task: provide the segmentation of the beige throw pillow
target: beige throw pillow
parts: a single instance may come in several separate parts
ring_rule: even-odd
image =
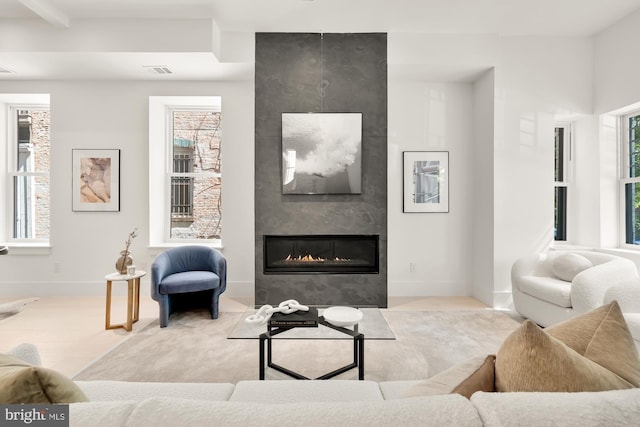
[[[581,355],[613,372],[636,387],[640,387],[640,360],[634,340],[629,330],[619,305],[615,300],[611,303],[553,326],[546,328],[545,332],[559,340]]]
[[[495,368],[495,383],[497,392],[573,392],[598,391],[633,388],[632,384],[604,367],[584,357],[554,337],[546,333],[530,320],[526,320],[523,324],[507,338],[497,353]]]
[[[444,394],[457,393],[469,398],[476,391],[495,391],[494,382],[494,367],[495,355],[475,357],[441,372],[426,380],[414,385],[405,391],[401,397],[410,397],[440,395]]]
[[[593,266],[592,262],[585,257],[574,253],[567,253],[558,256],[553,259],[551,263],[551,269],[553,274],[558,278],[567,282],[571,282],[577,274]]]
[[[10,355],[0,354],[0,404],[22,404],[27,403],[34,404],[83,402],[88,400],[84,394],[76,384],[65,376],[49,369],[32,366]]]

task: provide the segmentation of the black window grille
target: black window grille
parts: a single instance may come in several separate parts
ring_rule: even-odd
[[[193,216],[193,177],[176,177],[172,177],[171,194],[171,213],[174,218],[189,218]],[[193,158],[191,152],[181,153],[174,153],[173,164],[173,169],[175,173],[189,173],[193,171]]]

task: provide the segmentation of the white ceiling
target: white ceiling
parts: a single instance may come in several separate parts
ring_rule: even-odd
[[[4,21],[13,23],[40,21],[63,31],[74,28],[74,24],[89,19],[213,19],[222,32],[417,32],[433,34],[587,36],[594,35],[640,8],[640,0],[0,0],[0,32]],[[57,52],[47,49],[13,47],[0,39],[0,66],[16,72],[0,74],[0,79],[85,78],[180,78],[184,79],[249,78],[250,70],[246,65],[222,64],[198,51],[192,55],[158,51],[153,53],[92,51],[74,52]],[[154,63],[181,67],[186,70],[178,76],[153,76],[149,73],[141,74],[140,67]]]

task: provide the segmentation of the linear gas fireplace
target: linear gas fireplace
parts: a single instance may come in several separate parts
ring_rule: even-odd
[[[379,235],[264,235],[264,274],[375,274],[379,273]]]

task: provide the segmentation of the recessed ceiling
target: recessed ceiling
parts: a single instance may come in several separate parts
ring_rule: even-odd
[[[163,45],[144,51],[134,49],[113,51],[97,47],[107,35],[96,33],[74,37],[72,47],[40,49],[40,39],[35,40],[22,25],[37,23],[55,28],[61,32],[80,29],[82,22],[90,19],[139,21],[158,20],[208,20],[224,34],[236,34],[262,32],[372,32],[478,35],[526,36],[592,36],[634,12],[640,9],[640,0],[351,0],[0,0],[0,50],[2,54],[2,66],[15,73],[0,73],[0,79],[84,78],[181,79],[251,79],[252,60],[219,61],[202,49],[175,52]],[[164,64],[173,72],[161,75],[149,73],[145,66]],[[22,41],[5,43],[17,34],[26,34],[31,44]],[[140,39],[147,35],[139,32]]]
[[[640,7],[640,0],[393,0],[276,0],[21,0],[0,0],[0,18],[27,18],[36,16],[28,7],[29,3],[43,4],[66,15],[70,20],[92,18],[170,18],[174,19],[197,18],[214,18],[223,31],[263,31],[267,32],[314,31],[366,32],[371,31],[516,35],[591,35],[602,30]]]

